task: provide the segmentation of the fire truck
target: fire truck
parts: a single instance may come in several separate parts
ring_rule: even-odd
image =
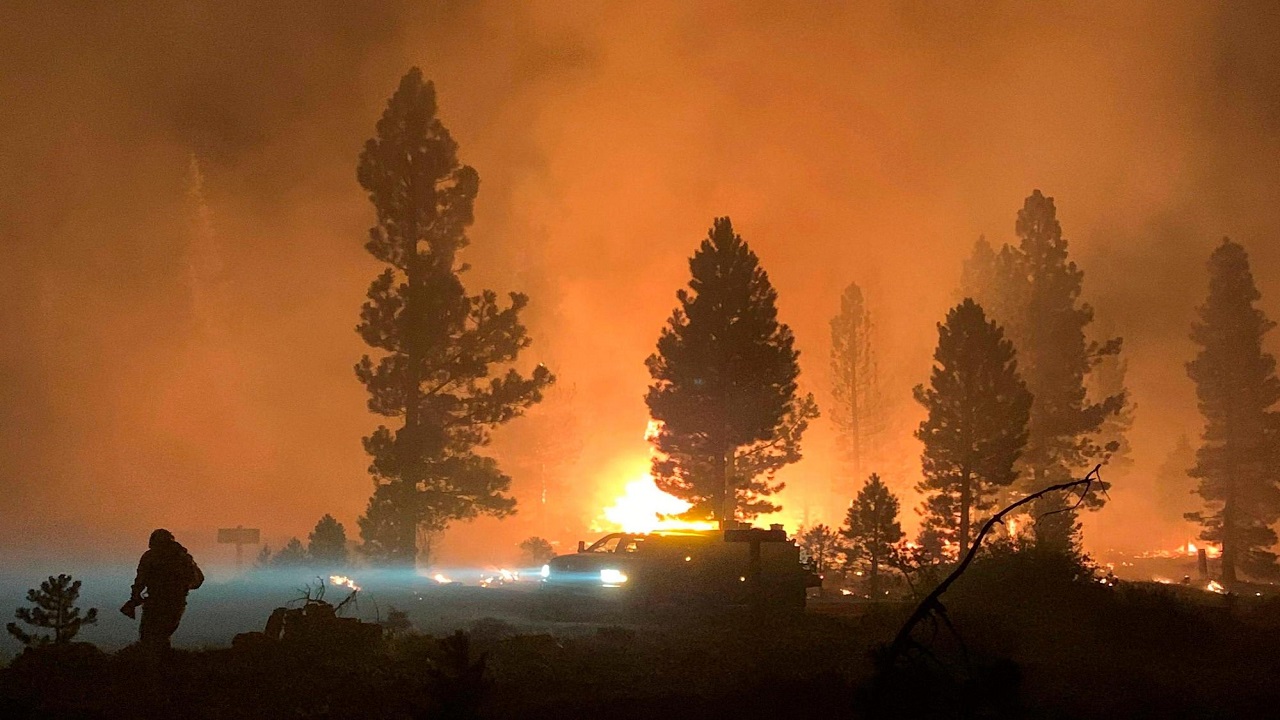
[[[801,551],[778,524],[766,529],[747,527],[701,531],[667,531],[648,534],[610,533],[589,546],[580,541],[576,553],[557,556],[541,568],[542,607],[549,615],[588,609],[605,603],[631,610],[687,610],[741,606],[758,610],[800,612],[804,609],[807,588],[819,585],[821,580],[801,559]]]

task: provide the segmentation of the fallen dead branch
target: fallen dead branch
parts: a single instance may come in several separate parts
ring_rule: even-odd
[[[961,561],[917,606],[897,634],[884,659],[887,667],[893,667],[904,652],[911,647],[923,648],[911,638],[918,624],[929,618],[936,625],[939,619],[950,629],[951,624],[940,598],[955,581],[965,572],[976,556],[985,538],[1004,517],[1019,508],[1051,493],[1062,491],[1080,493],[1072,506],[1047,513],[1041,517],[1080,507],[1097,483],[1106,492],[1100,476],[1101,465],[1097,465],[1082,478],[1050,486],[1012,503],[995,514],[984,523]]]

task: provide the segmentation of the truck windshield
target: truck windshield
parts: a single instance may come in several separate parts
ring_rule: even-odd
[[[636,551],[643,538],[620,534],[612,534],[601,539],[587,548],[587,552],[602,553],[631,553]]]
[[[609,553],[614,553],[623,536],[615,534],[609,535],[599,540],[588,548],[586,552]]]

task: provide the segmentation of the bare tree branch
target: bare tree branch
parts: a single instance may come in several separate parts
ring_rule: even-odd
[[[1008,514],[1020,507],[1053,492],[1080,489],[1080,496],[1073,507],[1079,507],[1092,489],[1095,483],[1101,483],[1099,463],[1084,478],[1050,486],[1010,504],[987,520],[979,531],[962,560],[953,571],[936,586],[919,604],[898,632],[886,657],[887,665],[892,666],[905,649],[912,645],[911,636],[917,625],[925,619],[940,615],[946,618],[940,598],[953,583],[962,575],[972,562],[989,532]],[[1066,508],[1052,512],[1062,512]]]

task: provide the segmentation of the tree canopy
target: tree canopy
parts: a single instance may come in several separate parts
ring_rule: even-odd
[[[1054,201],[1036,189],[1025,201],[1015,223],[1018,246],[1005,245],[997,252],[981,239],[965,267],[961,292],[975,299],[1005,331],[1017,351],[1020,373],[1033,397],[1026,447],[1019,461],[1019,490],[1026,493],[1070,478],[1107,459],[1110,452],[1118,449],[1114,426],[1104,433],[1104,422],[1124,409],[1128,395],[1122,388],[1105,397],[1089,398],[1085,378],[1103,358],[1120,353],[1121,339],[1090,340],[1086,331],[1093,318],[1093,308],[1081,299],[1084,273],[1068,255],[1068,244],[1057,219]],[[1042,547],[1068,550],[1079,544],[1074,511],[1063,506],[1064,499],[1055,494],[1037,506],[1034,515],[1054,519],[1035,524],[1035,536]],[[1086,499],[1086,507],[1100,507],[1105,497],[1096,491]]]
[[[1258,577],[1270,577],[1276,573],[1276,555],[1269,550],[1278,540],[1272,526],[1280,517],[1280,487],[1275,469],[1280,455],[1280,414],[1273,408],[1280,399],[1280,380],[1275,375],[1275,358],[1262,350],[1262,337],[1276,325],[1253,305],[1261,298],[1249,267],[1248,255],[1242,246],[1225,238],[1209,258],[1209,294],[1200,309],[1190,337],[1201,347],[1195,359],[1187,364],[1188,375],[1195,382],[1199,408],[1205,423],[1191,476],[1198,479],[1197,491],[1208,509],[1186,515],[1202,526],[1201,539],[1222,543],[1222,573],[1225,582],[1237,581],[1237,568]]]
[[[862,290],[856,283],[852,283],[842,292],[840,312],[830,321],[831,333],[832,408],[829,413],[839,433],[840,450],[847,471],[838,482],[846,491],[836,493],[837,497],[848,498],[857,479],[863,477],[864,467],[874,467],[879,457],[877,441],[885,426],[870,312]]]
[[[880,568],[886,564],[893,555],[894,547],[904,536],[899,520],[899,501],[877,474],[871,474],[848,509],[841,535],[848,541],[850,558],[866,565],[869,588],[874,595],[878,589]]]
[[[414,564],[420,531],[441,532],[452,521],[484,514],[502,517],[514,512],[515,500],[507,494],[510,482],[495,460],[476,452],[490,442],[492,429],[514,418],[539,399],[554,377],[541,364],[525,375],[510,366],[531,342],[519,317],[528,297],[512,292],[504,304],[492,290],[468,295],[459,276],[468,268],[457,256],[470,242],[465,232],[474,219],[473,206],[479,187],[478,173],[458,160],[456,143],[438,117],[434,86],[414,67],[403,78],[360,156],[357,177],[377,212],[365,249],[386,267],[370,286],[356,331],[379,356],[363,356],[354,371],[369,393],[368,408],[376,414],[402,421],[396,429],[383,424],[363,440],[376,490],[359,522],[364,552],[379,563]]]
[[[967,299],[948,313],[945,323],[938,324],[939,339],[929,386],[917,385],[913,395],[929,414],[915,433],[924,445],[922,460],[923,480],[917,488],[926,495],[925,524],[936,529],[941,538],[956,542],[962,550],[968,546],[974,512],[991,508],[998,489],[1011,485],[1017,477],[1014,467],[1027,441],[1027,427],[1032,398],[1018,372],[1013,345],[973,300]]]
[[[661,333],[656,350],[646,361],[652,380],[645,401],[659,427],[651,440],[660,454],[652,465],[658,487],[693,504],[692,513],[726,522],[777,508],[765,499],[782,487],[772,476],[780,466],[799,459],[799,441],[817,407],[811,398],[797,398],[798,356],[790,327],[777,321],[776,292],[754,252],[733,229],[729,217],[718,218],[691,259],[689,288],[677,291],[678,304]]]
[[[344,526],[330,515],[326,514],[318,522],[309,536],[307,549],[307,553],[313,562],[337,566],[345,565],[348,559],[346,544],[346,535]]]
[[[97,608],[91,608],[82,616],[80,608],[76,606],[82,584],[81,580],[73,580],[70,575],[61,574],[57,576],[49,576],[39,587],[28,590],[27,600],[33,607],[20,607],[14,612],[17,619],[38,630],[51,630],[53,635],[26,631],[14,622],[7,623],[6,630],[14,637],[26,646],[70,643],[84,625],[96,624],[98,617]]]

